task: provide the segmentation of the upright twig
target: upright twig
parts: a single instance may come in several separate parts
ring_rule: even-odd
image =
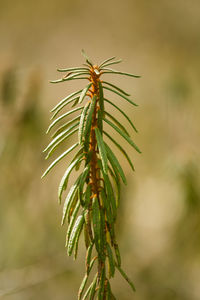
[[[63,176],[60,183],[58,193],[59,201],[61,201],[63,191],[66,190],[68,181],[70,174],[74,169],[78,170],[82,167],[77,178],[69,191],[64,203],[63,209],[62,226],[67,220],[68,224],[66,239],[66,244],[68,255],[72,255],[73,251],[76,259],[78,248],[78,243],[81,232],[84,231],[86,251],[86,273],[81,284],[78,295],[78,299],[94,299],[96,294],[97,299],[116,299],[112,293],[110,283],[110,278],[114,277],[116,267],[134,290],[134,286],[121,267],[121,259],[119,250],[115,235],[115,225],[117,214],[117,209],[120,197],[120,179],[126,184],[126,178],[118,159],[113,152],[111,147],[104,141],[104,134],[112,141],[125,156],[134,171],[134,168],[130,158],[122,146],[116,142],[114,138],[103,129],[104,121],[128,142],[136,151],[140,153],[139,149],[132,140],[126,128],[111,114],[105,109],[105,103],[108,103],[118,110],[129,122],[137,133],[137,130],[130,119],[123,110],[118,107],[110,98],[104,98],[104,91],[108,90],[134,106],[138,106],[129,98],[129,94],[113,84],[101,79],[103,74],[119,74],[137,78],[139,76],[128,73],[121,72],[108,68],[111,65],[118,64],[121,60],[115,60],[115,57],[107,59],[98,66],[93,64],[83,51],[86,62],[83,67],[78,67],[63,69],[58,69],[59,72],[67,72],[67,74],[60,79],[51,82],[56,83],[80,79],[85,79],[89,81],[85,88],[71,94],[63,99],[51,110],[53,113],[52,119],[54,119],[47,131],[48,132],[58,123],[70,114],[79,113],[76,117],[57,128],[53,135],[53,139],[44,151],[48,151],[47,158],[55,151],[57,147],[73,134],[78,132],[78,142],[73,145],[56,158],[44,173],[43,178],[62,158],[79,146],[79,148]],[[97,264],[97,271],[92,281],[84,294],[89,275],[92,269],[94,264]],[[55,119],[55,116],[71,102],[73,108]],[[86,102],[84,106],[81,105],[86,98]],[[76,109],[73,107],[79,105]]]

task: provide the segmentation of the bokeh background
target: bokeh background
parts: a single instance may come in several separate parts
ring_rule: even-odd
[[[64,0],[6,1],[0,0],[0,7],[0,217],[0,299],[13,300],[49,299],[66,300],[76,299],[78,288],[84,273],[84,249],[80,247],[77,261],[68,258],[64,247],[66,228],[59,227],[63,208],[57,204],[57,187],[64,170],[69,162],[70,157],[58,166],[42,182],[40,176],[50,162],[45,161],[42,151],[51,138],[45,134],[50,118],[49,110],[62,98],[79,87],[83,87],[85,82],[63,83],[55,86],[49,84],[48,80],[59,78],[55,68],[77,66],[85,62],[80,52],[83,47],[96,64],[113,55],[124,60],[118,69],[142,75],[141,79],[124,78],[117,75],[108,78],[129,92],[138,104],[138,108],[131,107],[116,96],[113,100],[129,114],[139,131],[138,135],[132,132],[133,139],[143,152],[140,156],[126,144],[126,149],[134,161],[136,172],[132,173],[126,161],[118,154],[124,167],[128,182],[128,187],[123,187],[118,216],[117,232],[124,268],[136,285],[137,291],[134,295],[126,282],[118,275],[111,281],[117,299],[124,300],[134,299],[141,300],[200,300],[200,191],[199,187],[200,107],[199,101],[200,93],[200,0],[183,1],[179,0],[124,0],[98,1]],[[120,141],[119,137],[111,131],[115,138]],[[124,122],[120,115],[116,114],[120,121]]]

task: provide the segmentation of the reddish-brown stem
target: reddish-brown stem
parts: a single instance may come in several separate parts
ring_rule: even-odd
[[[96,95],[97,98],[92,118],[91,130],[90,135],[90,142],[89,147],[92,154],[90,163],[91,167],[90,171],[89,184],[91,184],[92,193],[93,199],[94,195],[97,197],[100,209],[102,209],[101,204],[99,193],[100,187],[101,189],[100,182],[104,180],[100,177],[100,170],[98,166],[98,154],[99,152],[97,146],[97,142],[95,133],[95,129],[97,126],[97,112],[99,108],[98,104],[99,100],[99,75],[97,75],[93,70],[97,67],[96,66],[92,67],[91,67],[90,71],[91,77],[90,75],[90,80],[92,84],[90,91],[92,96],[91,99]],[[102,260],[100,256],[98,256],[98,281],[100,277],[102,272],[102,271],[105,266],[105,262],[103,261]]]

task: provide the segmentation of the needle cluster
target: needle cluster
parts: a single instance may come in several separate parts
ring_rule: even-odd
[[[135,287],[121,267],[121,259],[115,233],[115,225],[117,214],[117,209],[120,198],[120,188],[121,180],[126,185],[126,178],[123,170],[119,162],[110,145],[103,140],[105,136],[122,152],[133,170],[134,168],[131,160],[124,149],[108,132],[104,130],[104,124],[106,123],[129,143],[140,154],[140,150],[132,140],[126,128],[112,115],[107,110],[105,106],[111,106],[120,112],[130,124],[133,130],[138,132],[131,120],[122,109],[121,109],[109,98],[104,96],[104,92],[109,91],[118,96],[123,100],[128,102],[134,106],[138,106],[129,97],[130,95],[115,85],[102,79],[104,74],[123,75],[137,78],[139,76],[114,70],[110,66],[122,62],[114,57],[107,59],[98,65],[94,65],[83,51],[86,62],[83,66],[63,69],[57,71],[67,73],[62,78],[51,82],[57,83],[74,80],[83,79],[88,81],[87,85],[83,88],[69,95],[60,101],[51,111],[53,114],[51,119],[53,120],[48,129],[47,133],[68,116],[78,112],[78,115],[56,128],[52,136],[52,140],[43,152],[47,152],[46,158],[49,158],[56,149],[71,136],[75,133],[78,135],[78,141],[66,150],[52,162],[42,176],[45,177],[54,166],[71,152],[76,149],[78,149],[60,181],[58,192],[58,196],[60,203],[62,198],[63,193],[67,188],[69,176],[73,170],[79,171],[76,180],[70,188],[64,202],[63,208],[62,225],[68,223],[66,238],[66,242],[67,252],[69,256],[73,253],[75,258],[77,257],[79,238],[82,232],[84,233],[86,252],[85,266],[86,272],[77,295],[79,300],[91,299],[116,299],[111,290],[110,279],[114,277],[116,268],[135,291]],[[89,283],[89,276],[95,264],[97,265],[96,272],[92,280]],[[58,117],[57,115],[70,104],[72,108]]]

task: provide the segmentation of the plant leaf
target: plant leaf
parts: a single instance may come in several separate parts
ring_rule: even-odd
[[[107,159],[107,155],[103,139],[101,134],[97,126],[95,129],[95,133],[97,141],[97,144],[99,149],[99,153],[102,160],[103,169],[106,174],[107,174],[108,168]]]
[[[75,208],[72,214],[68,228],[66,238],[66,242],[65,247],[68,247],[69,240],[71,233],[75,220],[76,217],[80,207],[80,201],[78,200],[76,204]]]
[[[116,218],[116,204],[114,195],[111,182],[110,181],[109,176],[105,173],[103,169],[101,160],[98,160],[98,164],[102,172],[104,181],[105,183],[107,197],[109,200],[111,204],[113,216],[114,222]]]
[[[82,231],[84,223],[83,224],[79,231],[75,241],[75,245],[74,256],[74,260],[76,260],[78,251],[78,246],[80,235]],[[84,217],[83,220],[84,222]]]
[[[85,274],[85,275],[80,286],[78,294],[78,300],[80,300],[85,287],[88,279],[88,274]]]
[[[54,107],[53,108],[51,111],[52,112],[56,110],[60,106],[68,100],[74,96],[77,95],[82,92],[82,88],[81,90],[75,92],[69,95],[63,99]],[[74,100],[76,98],[75,96]]]
[[[69,127],[65,130],[63,131],[53,139],[43,151],[44,152],[45,152],[54,145],[61,139],[62,139],[64,135],[68,133],[73,129],[80,123],[78,122],[74,124]]]
[[[80,119],[80,115],[79,115],[74,118],[70,120],[64,124],[59,127],[51,136],[53,138],[55,137],[62,132],[70,125],[74,123],[76,121]]]
[[[82,190],[84,185],[87,177],[89,173],[90,169],[90,165],[86,165],[81,175],[80,181],[80,185],[79,186],[82,192]]]
[[[55,84],[58,83],[65,82],[65,81],[80,80],[84,79],[88,80],[88,77],[80,77],[72,76],[74,77],[70,76],[70,78],[65,79],[63,79],[53,80],[49,82]]]
[[[79,79],[81,78],[77,76],[86,75],[90,75],[90,73],[89,72],[85,72],[81,71],[83,72],[79,71],[81,72],[71,72],[67,74],[63,77],[61,79],[53,80],[52,80],[49,82],[54,84],[63,82],[77,79]]]
[[[61,68],[57,69],[57,71],[62,72],[78,71],[84,70],[88,71],[89,69],[88,68],[80,67],[71,67],[73,68],[59,69]]]
[[[59,107],[58,108],[54,113],[50,119],[52,119],[50,120],[54,119],[57,114],[68,104],[72,102],[76,102],[77,99],[79,99],[79,97],[75,97],[71,99],[69,99],[69,100],[65,102]]]
[[[101,81],[99,81],[99,103],[100,109],[103,115],[104,111],[104,100],[103,89]]]
[[[121,266],[121,256],[119,250],[118,244],[116,243],[114,243],[114,247],[115,253],[117,260],[118,267],[119,266]]]
[[[89,83],[83,90],[81,93],[79,100],[78,104],[79,102],[79,104],[82,103],[82,102],[84,99],[88,91],[92,84],[93,83]]]
[[[99,109],[98,108],[97,115],[97,126],[99,129],[101,135],[102,135],[103,129],[103,115],[101,110]]]
[[[74,102],[71,107],[75,107],[78,103],[79,100],[79,96]]]
[[[89,106],[90,103],[88,101],[84,108],[81,115],[79,126],[79,131],[78,136],[79,140],[79,144],[83,143],[82,142],[84,127],[85,120],[87,112],[88,112]]]
[[[120,178],[117,172],[116,171],[115,169],[114,171],[110,168],[112,167],[109,167],[109,171],[111,176],[113,180],[114,185],[116,190],[116,204],[118,208],[120,197],[121,187]]]
[[[141,152],[140,150],[130,138],[131,137],[129,137],[118,128],[118,127],[108,120],[104,118],[104,121],[114,128],[123,138],[124,136],[124,140],[125,138],[127,142],[132,146],[133,146],[133,147],[138,153],[142,153]]]
[[[94,243],[92,242],[91,241],[90,245],[87,250],[86,257],[86,267],[87,275],[89,275],[90,267],[91,257]]]
[[[119,173],[124,183],[124,184],[128,184],[127,183],[122,167],[120,165],[118,160],[108,145],[105,143],[106,150],[108,155],[108,158],[114,170],[115,169]]]
[[[64,174],[60,182],[58,192],[58,196],[60,200],[62,195],[63,192],[67,187],[68,180],[71,172],[72,172],[73,169],[79,161],[83,158],[84,154],[82,152],[79,157],[78,156],[75,160],[74,159],[71,163]]]
[[[114,115],[112,115],[106,111],[105,110],[105,114],[119,127],[123,132],[124,130],[124,133],[128,136],[130,136],[128,132],[124,126],[114,117],[112,116]]]
[[[103,81],[101,82],[112,87],[119,91],[121,93],[125,95],[125,96],[129,96],[131,95],[127,93],[123,90],[113,84],[110,83],[106,81]]]
[[[51,163],[51,164],[43,174],[41,178],[45,177],[54,166],[63,158],[68,154],[74,149],[78,146],[78,143],[75,144],[68,149],[63,153],[55,160]]]
[[[106,211],[107,219],[109,223],[109,224],[113,224],[113,217],[111,209],[109,200],[108,200],[105,192],[102,188],[101,193],[101,195],[103,204]]]
[[[113,106],[124,115],[124,116],[128,121],[132,127],[137,133],[138,131],[137,130],[130,119],[124,112],[124,111],[119,108],[119,107],[109,100],[105,98],[104,99],[104,100]]]
[[[103,88],[108,90],[118,95],[123,98],[130,103],[135,106],[139,106],[138,105],[124,95],[115,90],[105,86],[103,86]]]
[[[68,81],[73,80],[82,80],[83,79],[88,80],[88,77],[77,77],[69,79],[68,80]]]
[[[93,281],[89,286],[84,295],[82,299],[82,300],[86,300],[90,292],[93,285]]]
[[[83,188],[86,181],[87,176],[88,177],[90,169],[90,165],[86,165],[86,166],[83,171],[80,178],[79,189],[80,197],[81,205],[83,206],[82,196],[83,192]]]
[[[89,269],[88,267],[89,271],[87,275],[86,273],[85,275],[82,282],[80,287],[79,289],[78,296],[78,300],[80,300],[82,296],[82,294],[86,285],[88,278],[89,273],[91,270],[94,263],[96,259],[96,257],[94,257],[90,263],[89,265]]]
[[[106,298],[104,298],[104,293],[105,285],[104,287],[105,279],[105,265],[101,270],[101,274],[99,286],[98,293],[98,300],[102,300]]]
[[[99,66],[100,69],[104,64],[105,64],[110,61],[116,58],[117,57],[113,57],[109,58],[103,61]]]
[[[86,138],[86,136],[90,130],[92,121],[92,117],[94,110],[96,102],[96,95],[94,95],[93,99],[92,97],[92,102],[91,102],[89,110],[86,121],[85,125],[84,134],[83,133],[85,140]]]
[[[70,205],[72,202],[77,192],[78,187],[80,180],[80,175],[76,180],[75,182],[70,189],[68,194],[65,200],[63,207],[63,214],[62,218],[61,225],[64,225],[65,220],[69,210],[70,206]],[[61,203],[61,198],[60,201]]]
[[[90,201],[91,192],[91,188],[90,185],[87,185],[87,187],[85,193],[85,200],[84,207],[87,208],[88,208]]]
[[[56,149],[62,142],[68,138],[70,138],[68,137],[72,135],[79,130],[77,129],[79,128],[76,128],[70,132],[61,139],[59,139],[59,141],[55,144],[54,145],[48,153],[46,157],[44,158],[47,159],[48,159]]]
[[[106,300],[113,300],[112,293],[111,294],[111,289],[109,281],[107,283],[107,291]]]
[[[124,155],[129,163],[133,171],[135,170],[133,165],[128,155],[125,151],[121,146],[121,145],[116,142],[108,133],[104,131],[104,134],[115,144]]]
[[[106,63],[103,65],[103,69],[104,68],[111,65],[117,64],[122,62],[122,61],[120,58],[119,60],[111,62]]]
[[[60,116],[52,122],[48,128],[46,133],[48,133],[52,128],[53,127],[61,120],[67,116],[73,113],[82,109],[83,109],[83,106],[76,108],[71,110]]]
[[[115,263],[112,251],[109,244],[107,242],[106,247],[108,256],[109,266],[109,277],[114,277],[115,269]]]
[[[94,237],[96,249],[99,255],[100,255],[100,244],[99,246],[100,238],[100,210],[98,200],[99,199],[95,196],[93,199],[92,206],[92,217],[93,223]]]
[[[76,221],[71,233],[69,240],[67,251],[68,255],[71,256],[76,240],[79,236],[79,232],[80,233],[84,223],[84,218],[83,214],[79,216]]]
[[[93,63],[92,62],[83,49],[82,48],[82,52],[81,50],[82,54],[86,60],[87,63],[92,67],[93,67]]]
[[[101,134],[102,134],[103,128],[103,119],[102,119],[104,115],[104,98],[102,85],[100,81],[99,82],[99,106],[97,112],[97,125],[99,129]]]
[[[129,284],[135,293],[136,290],[134,285],[131,280],[130,280],[126,274],[116,262],[115,264],[116,266],[119,271],[124,278]]]
[[[114,74],[117,74],[124,75],[136,78],[140,78],[142,76],[136,75],[129,73],[122,72],[108,68],[103,68],[101,69],[107,71],[102,73],[106,74],[110,73]]]
[[[104,262],[105,256],[105,251],[104,247],[106,242],[105,229],[106,228],[105,223],[105,215],[101,208],[100,211],[100,239],[99,243],[100,249],[100,254],[101,252],[100,256]]]
[[[102,188],[101,193],[101,198],[103,202],[106,213],[107,225],[112,241],[114,241],[114,235],[115,237],[114,230],[114,226],[115,216],[113,215],[111,207],[112,207],[110,200],[107,196],[104,190]]]
[[[96,292],[96,288],[97,280],[98,273],[97,273],[94,278],[90,292],[90,299],[93,300]]]

